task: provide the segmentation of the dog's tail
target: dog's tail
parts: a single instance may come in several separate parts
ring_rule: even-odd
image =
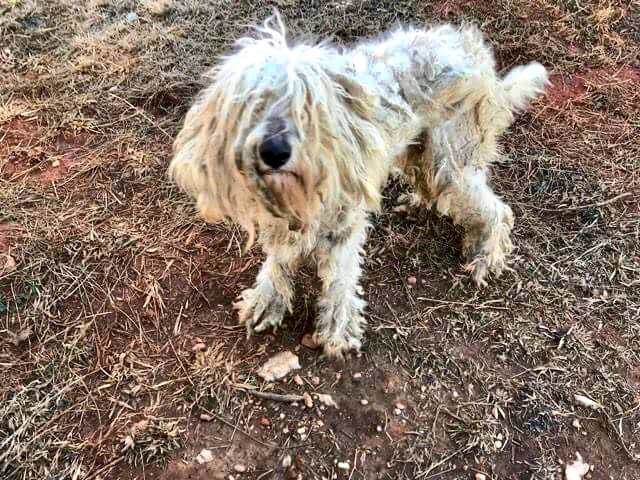
[[[548,73],[542,65],[534,62],[527,65],[515,67],[502,79],[498,79],[488,82],[490,86],[486,85],[485,93],[476,105],[476,118],[479,128],[483,135],[492,138],[500,135],[512,125],[515,119],[515,115],[528,107],[531,101],[543,94],[548,81]]]
[[[526,109],[531,101],[543,94],[549,81],[547,70],[539,63],[533,62],[530,64],[516,67],[509,71],[507,75],[501,80],[501,85],[503,89],[508,108],[514,113],[521,111]]]

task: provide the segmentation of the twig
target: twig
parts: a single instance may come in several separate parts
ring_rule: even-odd
[[[626,192],[609,199],[584,205],[576,206],[571,206],[553,209],[544,208],[540,207],[532,206],[535,210],[551,212],[576,211],[591,208],[595,208],[605,206],[616,202],[624,198],[631,196],[633,192]]]
[[[247,394],[261,398],[275,401],[286,402],[296,402],[303,401],[304,397],[300,395],[292,394],[280,394],[268,392],[259,391],[255,390],[244,390]]]
[[[213,417],[230,428],[241,433],[248,438],[257,443],[267,447],[274,449],[278,447],[277,445],[272,443],[270,444],[265,443],[259,440],[243,430],[234,425],[215,413],[205,409],[203,409],[207,414]]]

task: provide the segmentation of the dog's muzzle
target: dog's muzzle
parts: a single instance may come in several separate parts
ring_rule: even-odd
[[[259,148],[259,154],[262,161],[269,167],[273,169],[278,169],[287,163],[291,156],[292,150],[291,145],[288,140],[285,131],[268,136],[261,144]]]

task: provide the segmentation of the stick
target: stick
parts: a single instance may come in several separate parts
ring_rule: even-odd
[[[631,196],[633,192],[625,192],[610,199],[584,205],[578,206],[572,206],[554,209],[550,209],[537,207],[534,206],[535,209],[542,211],[552,212],[573,211],[583,210],[584,209],[605,206],[618,201],[624,198]]]
[[[279,394],[254,390],[244,390],[247,394],[255,396],[261,398],[275,401],[288,402],[296,402],[303,401],[304,397],[300,395],[290,394]]]

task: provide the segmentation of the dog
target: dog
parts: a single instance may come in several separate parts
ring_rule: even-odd
[[[514,116],[545,91],[549,75],[539,62],[513,68],[502,79],[497,73],[493,54],[477,27],[442,25],[426,28],[402,27],[349,48],[340,48],[328,42],[291,42],[278,12],[237,42],[235,51],[222,59],[208,74],[210,83],[190,109],[174,144],[174,155],[167,172],[176,184],[194,198],[199,212],[208,223],[231,219],[248,232],[248,247],[257,237],[266,256],[253,287],[243,291],[234,305],[249,334],[279,327],[286,312],[293,312],[292,276],[303,258],[314,258],[322,287],[314,339],[327,356],[342,357],[347,351],[360,349],[365,326],[363,293],[359,283],[370,214],[380,209],[383,189],[391,174],[398,172],[412,184],[414,201],[425,208],[433,207],[465,228],[463,247],[469,261],[467,269],[478,286],[485,286],[488,273],[498,276],[507,266],[507,258],[512,249],[513,211],[488,186],[488,167],[501,157],[497,138],[513,123]]]

